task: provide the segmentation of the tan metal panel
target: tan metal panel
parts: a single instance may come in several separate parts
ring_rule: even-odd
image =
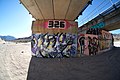
[[[52,0],[35,0],[38,5],[39,9],[41,10],[42,14],[44,17],[44,19],[54,19],[53,12],[53,4]]]
[[[35,1],[33,0],[20,0],[24,6],[28,9],[29,13],[31,13],[34,18],[39,19],[43,19],[43,18],[37,6],[36,5]]]
[[[71,3],[67,14],[66,17],[67,20],[74,20],[79,14],[81,10],[82,10],[89,0],[71,0]]]
[[[53,0],[54,4],[54,9],[55,19],[65,19],[66,14],[70,3],[70,0]]]

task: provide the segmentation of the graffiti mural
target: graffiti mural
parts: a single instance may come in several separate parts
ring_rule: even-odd
[[[80,55],[83,55],[85,50],[85,38],[84,34],[80,34],[78,37],[78,53],[80,53]]]
[[[38,57],[45,57],[49,58],[48,57],[52,58],[59,57],[75,57],[76,55],[77,48],[77,44],[76,40],[77,42],[76,38],[77,40],[77,35],[74,35],[66,33],[62,33],[52,34],[47,33],[45,34],[33,34],[32,36],[32,40],[31,47],[33,55],[37,56]]]
[[[96,54],[98,51],[98,38],[94,36],[93,38],[90,36],[88,36],[88,45],[89,55],[96,55]],[[93,36],[93,35],[92,34],[92,36]]]
[[[100,29],[98,28],[91,28],[87,30],[86,34],[88,34],[99,35],[100,33]]]
[[[77,28],[77,23],[73,21],[59,20],[46,20],[42,21],[38,20],[37,21],[33,21],[32,26],[32,36],[31,47],[32,55],[36,56],[37,57],[49,58],[53,58],[60,57],[58,58],[67,57],[76,57],[77,51],[77,32],[78,26]]]
[[[78,36],[78,42],[79,46],[78,44],[78,50],[82,56],[83,54],[86,55],[96,55],[97,54],[99,50],[98,37],[97,35],[86,34],[82,34]]]
[[[83,37],[80,37],[79,41],[80,49],[80,53],[83,54],[84,54],[85,44],[85,37],[81,36]]]
[[[59,20],[49,20],[41,21],[37,20],[39,21],[34,21],[32,24],[32,36],[31,47],[32,55],[37,56],[35,57],[52,58],[56,58],[71,57],[75,57],[85,55],[95,55],[99,53],[100,51],[108,49],[113,46],[112,37],[112,35],[108,32],[104,30],[100,29],[102,28],[97,26],[104,26],[104,24],[103,23],[97,24],[97,25],[90,28],[85,28],[86,30],[82,33],[83,32],[79,33],[78,34],[78,30],[77,23],[73,21]]]
[[[96,23],[98,24],[92,26],[90,27],[95,29],[98,28],[102,28],[106,25],[105,24],[104,22],[99,22],[101,23]]]
[[[101,34],[99,37],[100,50],[109,49],[112,45],[112,37],[111,33],[108,32],[104,30],[103,31],[102,29]]]

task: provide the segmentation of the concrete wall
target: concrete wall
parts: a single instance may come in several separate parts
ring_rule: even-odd
[[[103,26],[104,26],[104,23],[100,23],[95,26],[94,26],[90,28],[83,27],[78,29],[82,29],[78,31],[77,23],[73,21],[59,20],[45,20],[43,21],[33,21],[32,26],[32,35],[31,48],[32,54],[33,56],[42,57],[52,58],[59,57],[77,57],[81,55],[94,55],[98,54],[103,51],[105,50],[109,50],[113,45],[112,44],[112,35],[108,32],[102,29],[101,29],[100,25]]]
[[[80,53],[80,55],[94,55],[98,54],[103,51],[105,50],[109,50],[113,45],[112,43],[113,39],[112,41],[112,35],[108,32],[104,30],[99,30],[98,35],[96,30],[96,34],[95,35],[95,31],[92,30],[92,33],[86,34],[78,34],[78,53]],[[88,32],[87,30],[86,32]]]
[[[32,28],[32,40],[31,45],[32,55],[39,57],[45,57],[49,58],[48,57],[52,58],[59,57],[76,57],[77,55],[77,32],[78,26],[77,28],[77,23],[72,21],[58,20],[48,20],[44,21],[33,21]]]

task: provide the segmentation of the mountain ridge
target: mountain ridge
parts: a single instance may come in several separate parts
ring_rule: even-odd
[[[0,35],[0,37],[2,40],[9,41],[17,39],[13,36],[9,36],[11,35],[4,36]]]

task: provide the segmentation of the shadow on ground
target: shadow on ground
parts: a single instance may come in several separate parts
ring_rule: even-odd
[[[80,58],[65,58],[61,59],[57,58],[53,59],[45,58],[40,58],[32,57],[30,63],[27,78],[27,80],[120,80],[120,48],[113,48],[113,49],[109,51],[102,54],[97,55],[93,56],[89,56]]]

